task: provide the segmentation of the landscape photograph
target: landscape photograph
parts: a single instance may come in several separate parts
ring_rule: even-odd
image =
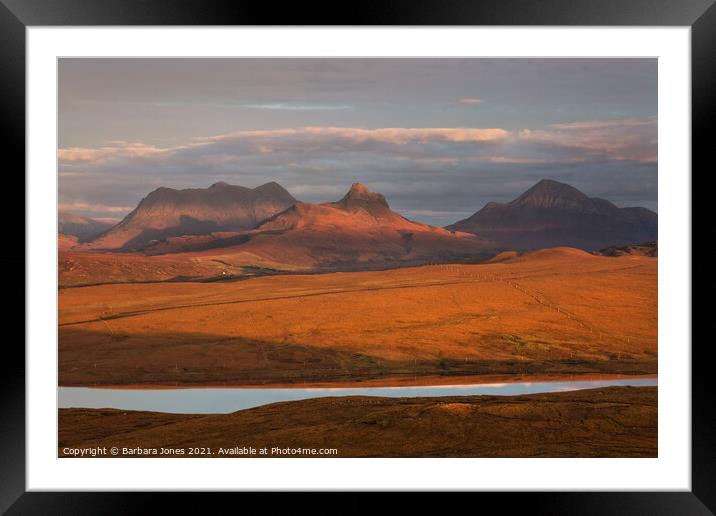
[[[354,58],[63,58],[58,60],[58,387],[58,457],[337,458],[356,457],[658,457],[658,136],[656,59]]]

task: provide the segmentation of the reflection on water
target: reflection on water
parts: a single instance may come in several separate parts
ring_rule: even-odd
[[[380,387],[322,388],[207,388],[185,389],[113,389],[62,387],[58,388],[59,408],[110,408],[175,413],[227,413],[276,402],[333,396],[429,397],[475,395],[516,395],[565,391],[613,386],[657,386],[657,377],[575,381],[526,382],[458,385]]]

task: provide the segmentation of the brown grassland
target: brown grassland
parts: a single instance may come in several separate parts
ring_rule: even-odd
[[[638,256],[603,257],[566,247],[519,255],[507,252],[484,264],[434,265],[381,271],[267,276],[235,281],[113,284],[60,289],[59,294],[59,384],[65,386],[184,386],[289,384],[447,375],[504,374],[657,373],[657,258]]]
[[[419,398],[342,397],[277,403],[229,414],[195,415],[137,412],[107,409],[60,409],[59,456],[67,456],[65,448],[117,447],[121,456],[139,457],[135,452],[124,453],[123,448],[156,448],[187,449],[195,447],[209,448],[213,457],[241,457],[245,455],[220,454],[220,448],[250,447],[318,449],[337,449],[337,457],[657,457],[657,387],[609,387],[611,388],[519,396],[486,396]]]

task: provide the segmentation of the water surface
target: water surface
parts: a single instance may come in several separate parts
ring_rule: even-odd
[[[119,389],[64,387],[58,388],[58,407],[63,408],[110,408],[159,412],[200,414],[227,413],[277,402],[334,396],[428,397],[482,395],[518,395],[566,391],[614,386],[656,386],[658,378],[654,377],[633,377],[598,380],[581,380],[499,383],[454,385],[379,387],[315,388],[191,388],[169,389]]]

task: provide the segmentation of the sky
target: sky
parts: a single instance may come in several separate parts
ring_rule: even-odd
[[[491,201],[508,202],[544,177],[568,183],[590,196],[605,198],[620,206],[643,206],[657,211],[657,59],[211,59],[65,59],[59,59],[59,209],[97,218],[122,218],[156,187],[205,188],[218,181],[253,187],[275,180],[304,203],[338,201],[355,181],[384,194],[393,209],[410,218],[442,226],[467,217]]]

